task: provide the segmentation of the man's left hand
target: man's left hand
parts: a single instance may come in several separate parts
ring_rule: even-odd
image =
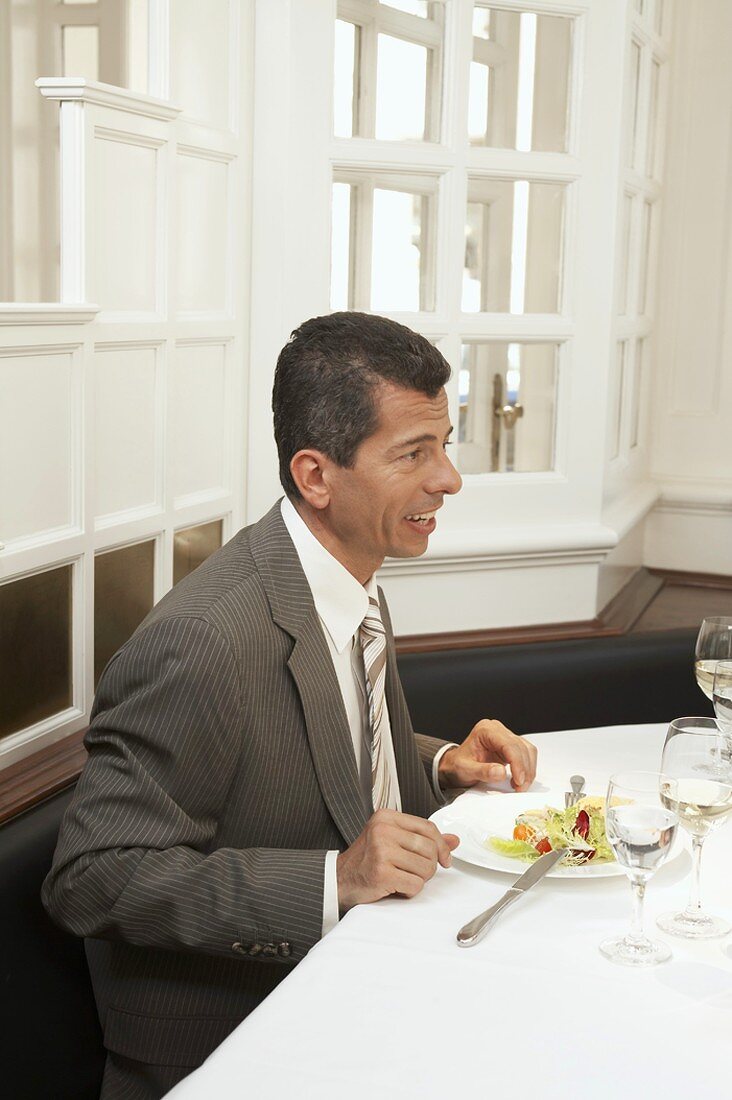
[[[510,767],[512,787],[517,791],[526,791],[536,776],[537,750],[533,744],[524,737],[519,737],[497,720],[484,719],[476,724],[462,744],[445,752],[439,763],[439,782],[442,789],[470,787],[480,782],[498,783],[506,779],[506,766]]]

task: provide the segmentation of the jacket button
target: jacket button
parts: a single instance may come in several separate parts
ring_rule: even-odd
[[[263,949],[261,944],[257,943],[254,943],[250,945],[249,944],[248,953],[249,956],[258,956]]]
[[[239,953],[244,953],[246,950],[246,946],[240,942],[237,941],[232,944],[232,951]]]
[[[289,942],[285,941],[278,945],[278,952],[281,957],[289,957],[291,954],[291,946]]]
[[[262,951],[262,955],[265,957],[272,957],[277,954],[277,950],[276,946],[272,943],[268,943],[263,946]]]

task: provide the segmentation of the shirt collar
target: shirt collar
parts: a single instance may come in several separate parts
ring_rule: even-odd
[[[377,587],[373,576],[363,585],[322,545],[310,530],[289,499],[285,496],[281,502],[281,514],[298,556],[312,593],[316,609],[338,652],[343,652],[361,625],[368,609],[369,596],[378,602]]]

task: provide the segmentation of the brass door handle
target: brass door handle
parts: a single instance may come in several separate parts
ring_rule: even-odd
[[[508,404],[494,409],[494,415],[500,418],[505,429],[512,429],[515,425],[516,421],[523,416],[524,410],[523,406],[519,404],[514,405]]]

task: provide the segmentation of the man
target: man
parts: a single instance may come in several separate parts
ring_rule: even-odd
[[[244,530],[164,598],[107,667],[99,686],[87,742],[90,756],[64,823],[43,899],[58,923],[87,939],[87,951],[108,1053],[102,1097],[157,1098],[202,1061],[350,906],[395,894],[412,897],[449,858],[458,841],[427,821],[443,788],[502,778],[509,764],[514,788],[525,790],[535,775],[535,749],[497,722],[481,721],[461,746],[413,735],[397,672],[387,604],[372,578],[386,556],[411,557],[423,554],[445,496],[458,491],[462,482],[446,454],[451,431],[444,388],[450,367],[429,341],[384,318],[343,313],[308,321],[295,332],[278,360],[272,404],[285,498],[257,523]]]

